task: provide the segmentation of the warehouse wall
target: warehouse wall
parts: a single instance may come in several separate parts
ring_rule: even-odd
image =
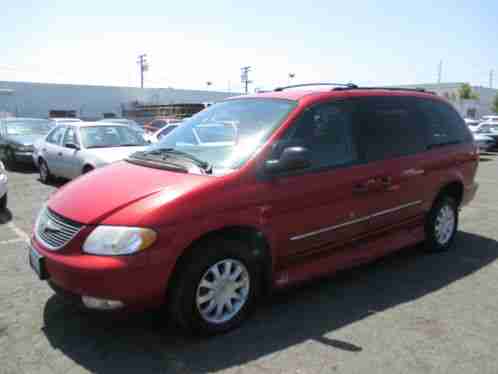
[[[122,105],[126,105],[133,101],[137,101],[158,104],[215,102],[236,94],[224,92],[186,90],[167,88],[147,88],[96,86],[74,85],[0,81],[0,113],[8,112],[21,117],[34,117],[47,118],[50,110],[75,110],[80,117],[98,118],[102,117],[103,113],[114,112],[117,116],[121,114]]]

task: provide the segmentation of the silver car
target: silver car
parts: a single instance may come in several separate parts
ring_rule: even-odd
[[[117,161],[122,160],[131,154],[145,149],[146,143],[142,137],[128,126],[121,124],[82,122],[81,123],[57,125],[45,138],[34,144],[33,160],[39,169],[40,179],[43,183],[49,182],[52,178],[57,177],[72,179],[82,174]]]

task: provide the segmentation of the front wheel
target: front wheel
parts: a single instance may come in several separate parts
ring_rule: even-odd
[[[42,158],[39,162],[39,175],[40,181],[45,184],[46,184],[52,181],[53,178],[48,167],[47,163]]]
[[[428,215],[425,228],[426,232],[426,250],[430,252],[442,252],[448,250],[453,243],[458,227],[458,206],[455,200],[449,196],[444,196],[435,203]]]
[[[257,264],[251,257],[249,247],[242,242],[231,240],[220,239],[207,243],[203,247],[193,251],[191,256],[178,268],[177,277],[172,285],[170,305],[173,318],[182,327],[192,332],[207,335],[212,335],[226,332],[239,326],[248,316],[254,307],[260,287],[260,277]]]

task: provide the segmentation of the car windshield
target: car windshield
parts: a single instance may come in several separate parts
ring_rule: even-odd
[[[102,148],[111,147],[134,146],[143,146],[146,144],[144,139],[135,131],[125,126],[107,126],[102,125],[98,126],[84,127],[80,129],[82,141],[85,148]]]
[[[6,131],[8,135],[43,135],[49,132],[54,125],[51,121],[41,119],[39,120],[12,120],[6,121]]]
[[[278,127],[288,114],[296,105],[295,101],[279,99],[235,99],[215,104],[209,107],[183,122],[173,131],[152,147],[153,150],[172,150],[187,153],[209,164],[215,169],[236,169],[241,167],[259,148]]]

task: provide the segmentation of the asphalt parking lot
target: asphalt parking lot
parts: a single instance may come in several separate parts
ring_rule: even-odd
[[[43,203],[58,186],[42,186],[34,169],[9,173],[9,213],[0,218],[0,373],[81,373],[85,372],[148,373],[281,373],[498,373],[498,325],[498,154],[484,154],[478,173],[480,188],[476,200],[462,212],[458,237],[455,247],[451,252],[433,255],[424,254],[417,248],[409,248],[377,262],[277,294],[262,303],[254,317],[239,329],[227,335],[204,339],[185,336],[169,323],[161,310],[124,316],[88,313],[63,303],[29,268],[25,243],[37,212]]]

